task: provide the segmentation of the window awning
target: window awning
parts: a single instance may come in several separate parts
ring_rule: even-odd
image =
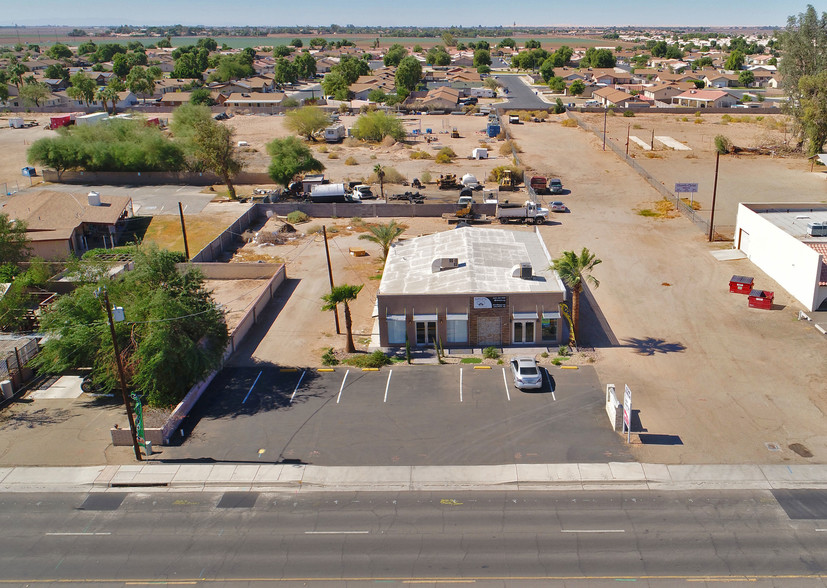
[[[387,320],[396,321],[405,321],[407,317],[403,314],[388,314],[386,318]]]
[[[513,312],[513,320],[537,320],[538,316],[536,311],[531,311],[529,312]]]
[[[560,312],[543,312],[542,318],[547,319],[559,319],[562,317],[561,316]]]
[[[428,321],[433,322],[437,321],[437,314],[414,314],[413,319],[415,321],[421,321],[423,322]]]
[[[468,313],[448,313],[447,316],[447,320],[451,320],[458,321],[468,320]]]

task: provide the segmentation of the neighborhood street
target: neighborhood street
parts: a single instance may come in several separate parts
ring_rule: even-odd
[[[505,94],[506,102],[497,105],[504,110],[517,109],[533,110],[540,109],[548,109],[548,103],[539,98],[533,89],[526,85],[521,75],[515,74],[499,74],[494,76],[509,92]],[[504,95],[501,90],[500,95]]]

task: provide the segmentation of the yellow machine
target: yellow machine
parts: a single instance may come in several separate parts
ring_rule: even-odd
[[[461,186],[457,181],[456,174],[446,174],[443,176],[442,174],[437,181],[437,185],[439,189],[445,190],[452,189],[457,189]]]
[[[451,138],[460,138],[460,135],[458,129],[455,127],[453,127],[451,133]]]
[[[515,181],[512,176],[511,170],[506,169],[502,171],[499,182],[499,189],[502,191],[512,191],[516,189]]]

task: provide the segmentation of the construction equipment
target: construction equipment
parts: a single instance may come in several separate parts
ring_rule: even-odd
[[[517,189],[518,180],[515,180],[512,174],[512,171],[508,169],[504,169],[501,173],[499,181],[499,191],[513,191]]]
[[[458,189],[462,186],[458,182],[455,174],[444,174],[446,175],[441,175],[437,181],[437,185],[439,189],[444,190]]]
[[[458,130],[457,127],[453,127],[451,133],[451,138],[460,138],[460,135]]]

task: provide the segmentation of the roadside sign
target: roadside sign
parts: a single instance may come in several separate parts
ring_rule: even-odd
[[[675,183],[675,193],[698,193],[698,183]]]
[[[632,408],[632,393],[628,385],[625,385],[624,399],[623,404],[623,425],[627,433],[627,443],[630,443],[631,424]]]

